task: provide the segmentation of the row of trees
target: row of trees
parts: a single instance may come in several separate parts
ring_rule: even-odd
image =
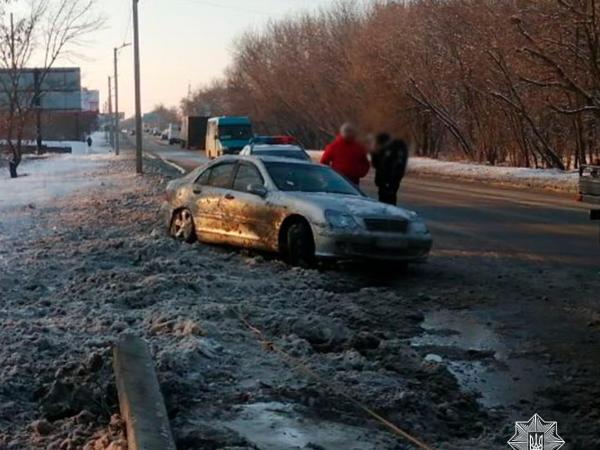
[[[72,56],[87,35],[99,29],[103,23],[103,18],[94,12],[95,0],[0,0],[0,128],[4,150],[8,153],[9,168],[11,177],[17,177],[17,170],[22,158],[22,144],[29,126],[41,112],[42,96],[45,95],[44,86],[51,69],[55,67],[58,61]],[[41,146],[41,139],[38,135],[38,147]],[[32,71],[25,70],[33,67],[37,68]]]
[[[316,14],[307,14],[273,22],[262,30],[245,33],[235,42],[233,62],[222,79],[200,89],[182,101],[183,113],[249,114],[264,132],[288,132],[298,136],[309,146],[319,146],[333,135],[341,122],[351,120],[364,126],[365,131],[389,130],[412,140],[418,153],[429,156],[458,157],[489,164],[507,163],[513,165],[568,169],[600,158],[598,119],[600,114],[600,6],[593,0],[413,0],[376,2],[367,6],[353,2],[341,2]]]

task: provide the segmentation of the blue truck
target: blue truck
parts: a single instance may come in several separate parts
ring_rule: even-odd
[[[239,154],[242,149],[248,144],[253,135],[253,130],[251,121],[248,117],[242,116],[223,116],[221,117],[213,117],[208,120],[206,136],[206,155],[211,159],[230,154]]]

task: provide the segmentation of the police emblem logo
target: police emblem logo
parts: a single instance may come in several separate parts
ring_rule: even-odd
[[[544,421],[537,413],[529,421],[521,422],[516,422],[515,427],[515,433],[508,443],[513,450],[559,450],[566,442],[558,435],[557,422]]]

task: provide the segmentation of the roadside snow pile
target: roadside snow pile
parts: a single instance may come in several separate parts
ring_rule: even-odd
[[[409,161],[409,173],[466,180],[493,184],[568,192],[577,192],[578,176],[577,171],[562,171],[554,169],[541,169],[495,166],[490,166],[466,162],[452,162],[420,157],[411,157]],[[309,153],[314,161],[318,161],[324,151],[310,149]]]
[[[432,175],[454,178],[458,178],[470,181],[479,181],[492,184],[503,184],[507,185],[570,192],[577,192],[578,175],[576,171],[565,172],[554,169],[538,169],[480,165],[463,162],[451,162],[419,157],[412,157],[409,163],[409,172],[417,174]]]

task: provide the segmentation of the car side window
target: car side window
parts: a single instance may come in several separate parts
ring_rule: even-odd
[[[260,173],[256,167],[252,165],[248,164],[241,164],[238,169],[235,179],[233,189],[237,191],[246,192],[248,185],[263,185],[264,181]]]
[[[209,185],[213,187],[224,188],[230,188],[232,180],[235,163],[224,163],[212,167],[210,176],[208,182]]]
[[[210,168],[206,170],[196,179],[195,184],[198,185],[202,186],[206,186],[208,185],[212,169],[211,170]]]

